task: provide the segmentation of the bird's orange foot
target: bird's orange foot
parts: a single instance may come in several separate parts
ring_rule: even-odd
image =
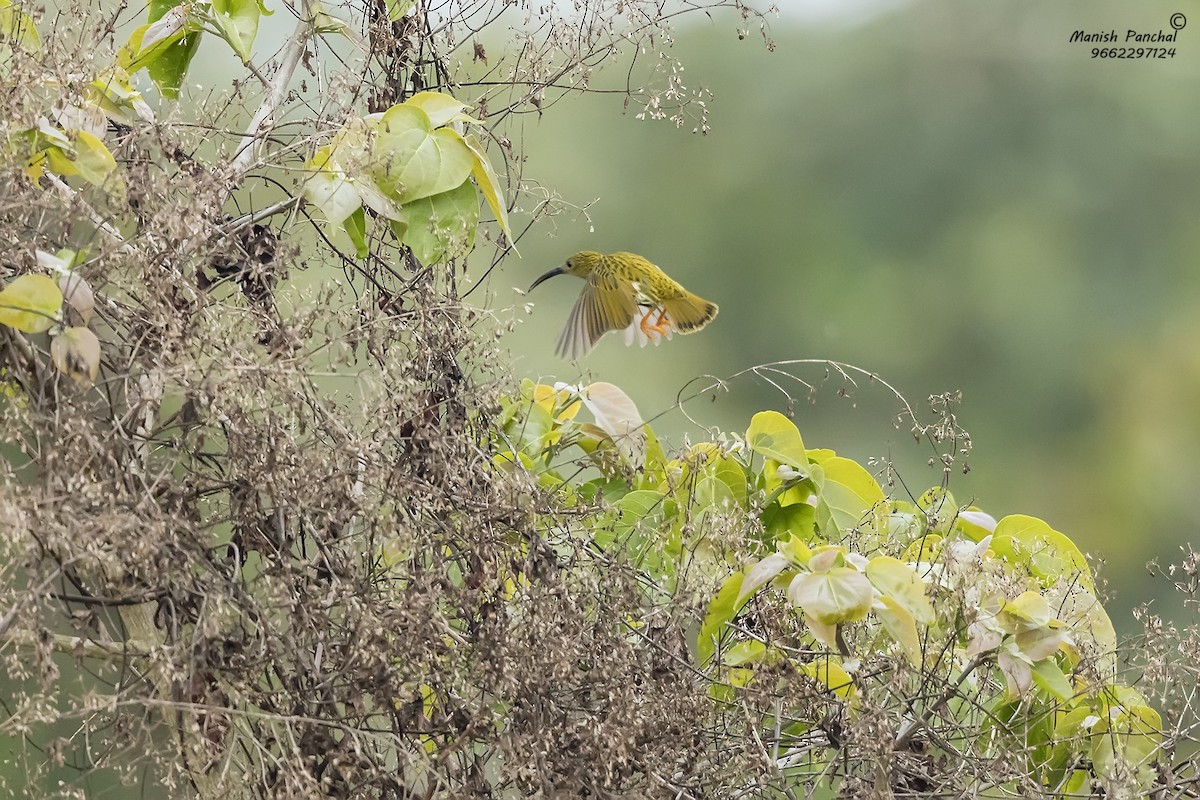
[[[653,309],[648,309],[639,322],[639,328],[643,336],[647,338],[652,338],[651,334],[655,328],[650,322],[650,319],[653,314]]]
[[[649,309],[642,318],[639,323],[639,327],[642,334],[648,339],[653,339],[652,334],[656,333],[661,336],[667,336],[670,332],[670,320],[666,318],[666,314],[665,310],[661,311],[658,316],[657,320],[651,323],[651,319],[654,315],[654,309]]]
[[[667,318],[665,308],[659,314],[655,323],[650,327],[661,335],[666,337],[670,332],[671,321]]]

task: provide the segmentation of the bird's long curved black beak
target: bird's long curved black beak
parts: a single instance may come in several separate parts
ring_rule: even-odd
[[[541,283],[550,278],[565,273],[565,267],[559,266],[547,272],[536,279],[531,285],[527,291],[531,291]]]

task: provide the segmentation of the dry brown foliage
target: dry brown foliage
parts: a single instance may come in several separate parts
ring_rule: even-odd
[[[155,124],[111,125],[105,137],[129,189],[126,203],[78,182],[31,180],[19,153],[9,151],[0,216],[5,279],[35,269],[35,250],[83,249],[81,272],[94,290],[103,361],[94,387],[77,387],[52,369],[46,338],[1,330],[0,659],[6,670],[0,731],[11,743],[0,791],[15,796],[377,797],[698,795],[746,770],[737,758],[716,757],[704,687],[688,667],[678,620],[633,639],[616,621],[639,608],[638,573],[627,566],[601,570],[591,554],[536,535],[531,518],[549,510],[530,480],[492,469],[492,414],[511,381],[476,312],[460,301],[461,263],[424,265],[378,236],[367,259],[356,260],[309,223],[295,198],[302,159],[348,114],[379,110],[425,88],[450,92],[472,103],[493,137],[489,151],[521,203],[519,114],[545,113],[564,92],[590,90],[599,64],[618,59],[646,84],[611,85],[650,116],[703,122],[702,104],[658,56],[669,43],[671,18],[701,6],[621,0],[570,7],[420,1],[406,17],[388,23],[384,3],[324,8],[361,29],[345,38],[313,35],[304,19],[319,6],[275,4],[276,17],[295,17],[296,32],[234,85],[213,85],[198,57],[181,102],[159,104]],[[40,53],[9,52],[2,77],[8,132],[30,128],[55,105],[77,102],[144,14],[140,9],[95,5],[40,12],[27,6],[44,36]],[[754,26],[759,16],[733,2],[700,5],[732,7]]]

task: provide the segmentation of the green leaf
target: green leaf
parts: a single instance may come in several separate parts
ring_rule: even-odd
[[[381,190],[369,176],[365,175],[349,179],[362,201],[363,205],[391,222],[403,222],[407,226],[407,215],[404,208],[387,196]]]
[[[910,544],[919,538],[922,531],[921,522],[914,513],[900,510],[894,508],[891,512],[887,514],[883,521],[886,525],[886,535],[889,541],[904,544]]]
[[[351,30],[350,26],[342,20],[332,16],[323,10],[318,10],[314,16],[314,21],[313,30],[319,34],[336,34],[341,35],[352,41],[358,41],[357,37]]]
[[[344,219],[342,224],[346,233],[355,247],[358,258],[364,258],[369,254],[369,250],[366,238],[366,223],[364,210],[360,207]]]
[[[516,416],[504,430],[518,445],[520,450],[536,458],[542,458],[556,434],[556,424],[551,412],[545,405],[538,403],[530,403],[524,406],[524,414]]]
[[[850,567],[836,567],[818,572],[801,573],[794,578],[788,588],[788,597],[792,604],[823,624],[831,626],[846,622],[860,621],[865,618],[874,600],[874,589],[865,575]]]
[[[645,473],[643,479],[657,483],[662,481],[664,468],[667,460],[663,447],[648,424],[642,426],[647,438]]]
[[[1069,701],[1074,695],[1074,690],[1069,679],[1057,664],[1053,658],[1046,658],[1034,663],[1032,667],[1033,680],[1036,685],[1061,701]]]
[[[1052,528],[1039,518],[1023,515],[1009,515],[1000,520],[996,525],[990,547],[999,556],[1007,558],[1014,563],[1026,565],[1046,586],[1052,586],[1061,581],[1073,582],[1094,593],[1094,581],[1085,557],[1068,537]]]
[[[810,463],[821,464],[827,460],[837,456],[836,452],[830,449],[822,448],[806,448],[806,455]]]
[[[747,477],[745,468],[735,459],[722,453],[717,455],[709,461],[706,468],[710,475],[721,484],[719,493],[722,498],[728,497],[735,506],[745,507],[748,497]]]
[[[948,534],[959,513],[959,509],[951,493],[942,487],[932,487],[917,498],[917,505],[926,516],[929,526],[933,531],[943,535]]]
[[[1086,747],[1090,733],[1090,728],[1099,719],[1091,705],[1084,703],[1057,716],[1050,739],[1053,743],[1050,755],[1046,762],[1047,783],[1052,786],[1060,784],[1066,776],[1066,770],[1072,764],[1074,755]]]
[[[407,235],[408,225],[407,221],[403,220],[391,220],[389,226],[395,236],[397,243],[403,243]]]
[[[0,291],[0,324],[28,333],[40,333],[48,330],[57,322],[63,299],[61,291],[55,281],[46,275],[34,274],[25,274],[18,277]]]
[[[761,518],[766,531],[775,540],[791,536],[805,542],[812,542],[815,537],[815,508],[806,502],[787,506],[773,504],[764,509]]]
[[[824,481],[820,489],[821,506],[827,511],[829,519],[840,533],[874,522],[874,515],[885,503],[886,497],[872,475],[855,461],[840,457],[834,457],[821,462],[820,469],[824,475]]]
[[[147,23],[134,30],[126,44],[122,46],[117,55],[117,67],[130,74],[149,66],[173,52],[172,48],[179,44],[189,35],[198,35],[202,28],[198,16],[193,13],[193,5],[181,4],[165,9],[157,17],[152,10]]]
[[[479,201],[474,188],[469,182],[465,182],[454,190],[407,203],[403,207],[408,226],[403,242],[412,249],[414,255],[423,265],[431,265],[465,255],[472,245],[479,217]]]
[[[926,594],[927,588],[924,582],[909,565],[897,559],[886,556],[880,556],[870,560],[865,569],[865,574],[881,595],[891,599],[911,614],[914,619],[926,625],[930,624],[936,619],[936,613]]]
[[[146,64],[147,72],[164,98],[177,99],[191,62],[197,51],[202,37],[199,31],[182,37],[155,54],[152,60]]]
[[[704,512],[711,509],[719,510],[726,507],[732,508],[736,506],[736,500],[726,484],[711,475],[705,475],[701,476],[695,483],[691,495],[691,500],[697,512]]]
[[[1046,600],[1040,593],[1026,590],[1012,600],[1005,603],[998,619],[1005,629],[1010,632],[1040,628],[1049,624],[1053,617],[1052,611]]]
[[[43,151],[46,163],[51,172],[63,177],[77,174],[77,169],[70,151],[56,146],[52,146],[47,148]]]
[[[738,604],[754,594],[763,586],[769,583],[786,570],[793,566],[793,561],[787,554],[779,553],[774,553],[753,564],[744,574],[736,600]]]
[[[533,386],[529,396],[533,402],[543,405],[557,423],[562,423],[574,419],[583,406],[582,400],[577,397],[575,393],[562,389],[557,389],[549,385],[540,383]]]
[[[117,164],[114,157],[102,141],[90,133],[80,130],[75,134],[75,145],[76,155],[73,163],[79,175],[90,183],[104,189],[110,196],[122,201],[125,196],[125,183],[117,172]]]
[[[162,18],[166,13],[172,9],[180,6],[185,0],[150,0],[148,6],[147,13],[147,17],[150,22],[156,21]]]
[[[487,157],[482,145],[475,136],[469,134],[463,139],[473,155],[472,175],[506,237],[511,245],[512,236],[502,189],[498,176]]]
[[[801,670],[843,700],[849,700],[853,698],[857,690],[852,676],[838,663],[831,656],[824,656],[799,665]]]
[[[379,134],[373,145],[372,174],[382,190],[402,204],[452,190],[462,185],[472,174],[476,159],[461,135],[446,128],[433,129],[429,116],[419,108],[404,103],[391,108],[373,123]]]
[[[636,490],[627,493],[614,504],[619,514],[611,527],[612,534],[611,543],[624,544],[633,543],[633,549],[638,549],[648,534],[653,532],[663,515],[663,496],[656,491],[646,490]]]
[[[1061,783],[1062,789],[1057,796],[1064,798],[1093,797],[1097,796],[1092,787],[1091,775],[1089,771],[1084,769],[1075,769],[1065,782],[1056,782],[1053,786]]]
[[[493,456],[493,464],[505,471],[512,471],[519,464],[531,474],[536,474],[537,470],[535,465],[528,455],[522,452],[516,453],[509,451],[503,451]]]
[[[153,112],[143,99],[141,94],[134,87],[126,70],[119,66],[114,65],[99,73],[88,86],[86,97],[89,102],[95,104],[109,118],[132,125],[139,121],[154,121]]]
[[[758,640],[741,642],[727,649],[722,655],[722,663],[728,666],[737,667],[749,663],[755,663],[760,661],[765,657],[767,650],[766,644]]]
[[[935,563],[939,557],[942,548],[943,538],[937,534],[932,533],[911,541],[906,547],[902,555],[902,561],[913,563]]]
[[[151,60],[165,50],[168,43],[163,41],[161,48],[154,48],[159,51],[154,53],[154,49],[148,50],[143,46],[145,35],[152,23],[146,23],[133,31],[126,43],[119,48],[116,57],[116,65],[128,74],[132,74],[146,65]]]
[[[741,589],[744,577],[743,572],[736,572],[727,579],[709,605],[705,618],[699,633],[696,646],[698,663],[704,665],[712,658],[718,641],[727,623],[735,619],[744,602],[741,597]]]
[[[1110,674],[1116,669],[1117,636],[1112,622],[1099,600],[1090,592],[1077,584],[1064,584],[1060,582],[1052,590],[1054,608],[1059,619],[1071,629],[1075,646],[1087,651],[1089,657],[1094,660],[1097,666]]]
[[[52,146],[67,150],[71,149],[71,141],[65,132],[43,118],[38,122],[38,127],[29,132],[36,142],[35,146],[40,147]]]
[[[319,150],[319,154],[323,149],[334,163],[329,168],[344,172],[348,177],[359,178],[369,175],[374,169],[378,160],[372,149],[378,136],[377,126],[384,116],[381,112],[363,117],[350,117],[334,136],[329,144]],[[319,160],[318,155],[314,154],[313,160]]]
[[[390,22],[395,22],[403,17],[415,6],[416,0],[386,0],[386,4],[388,13],[388,18]]]
[[[136,30],[118,54],[117,64],[131,74],[144,67],[164,97],[176,98],[188,68],[201,40],[201,23],[193,13],[193,5],[175,0],[151,0],[148,11],[148,24]]]
[[[8,0],[0,0],[0,39],[11,41],[26,51],[33,54],[41,54],[41,40],[31,17],[22,12],[18,6]]]
[[[707,509],[739,508],[744,506],[747,497],[746,476],[745,470],[739,462],[723,453],[719,447],[710,443],[701,443],[690,448],[685,458],[693,474],[688,479],[680,481],[677,488],[684,489],[691,487],[690,499],[696,509],[701,512]]]
[[[720,703],[732,703],[736,701],[737,695],[736,690],[744,688],[752,683],[755,677],[755,670],[748,668],[734,667],[727,670],[725,676],[725,682],[712,682],[708,688],[708,694],[714,700]]]
[[[796,536],[792,536],[782,540],[778,544],[779,553],[789,558],[793,564],[804,566],[808,565],[812,559],[814,554],[803,539]]]
[[[1019,631],[1012,638],[1012,644],[1016,650],[1033,662],[1056,655],[1065,645],[1070,643],[1070,633],[1068,629],[1056,620],[1054,623],[1041,628]]]
[[[432,91],[425,91],[415,94],[406,100],[404,104],[418,108],[425,112],[429,118],[432,126],[438,128],[456,120],[462,119],[471,120],[469,116],[464,113],[468,106],[448,94]]]
[[[920,668],[922,664],[922,657],[919,633],[913,615],[902,605],[892,597],[884,595],[880,598],[883,608],[875,607],[874,613],[890,636],[898,643],[910,663],[915,667]]]
[[[12,134],[10,138],[10,145],[19,157],[25,159],[24,172],[37,185],[47,169],[61,176],[74,174],[75,168],[68,154],[71,149],[70,140],[65,133],[43,119],[36,128],[23,130]]]
[[[783,415],[774,411],[758,412],[753,416],[745,437],[748,445],[754,452],[792,467],[803,473],[808,474],[809,467],[803,442],[799,431],[794,424]]]
[[[214,21],[222,36],[243,62],[250,61],[252,46],[258,30],[260,17],[265,13],[269,14],[258,0],[211,0]]]
[[[813,493],[813,482],[808,479],[802,479],[802,474],[797,470],[772,458],[765,458],[761,474],[763,485],[772,501],[782,507],[806,503]]]
[[[994,533],[996,522],[991,516],[977,508],[973,506],[959,513],[955,521],[955,527],[971,540],[978,543]]]

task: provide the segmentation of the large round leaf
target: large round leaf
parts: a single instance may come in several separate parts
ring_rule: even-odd
[[[583,403],[593,415],[597,424],[612,440],[623,457],[636,468],[641,469],[645,462],[647,436],[644,429],[644,423],[634,402],[618,387],[608,382],[593,382],[580,393]]]
[[[453,190],[407,203],[404,208],[408,226],[402,242],[411,248],[413,254],[422,264],[432,265],[453,257],[464,255],[472,244],[479,217],[479,200],[475,188],[468,180]]]
[[[819,517],[827,514],[826,521],[835,525],[838,531],[845,532],[872,522],[874,512],[884,504],[885,495],[872,475],[858,463],[842,457],[832,457],[819,464],[824,477],[820,490],[821,507]]]
[[[378,136],[373,145],[373,176],[384,191],[402,204],[455,189],[468,180],[475,165],[475,156],[459,134],[447,128],[434,129],[428,115],[419,108],[403,104],[391,107],[375,124]]]
[[[836,567],[827,571],[803,573],[794,578],[788,588],[789,600],[806,613],[825,625],[834,625],[845,622],[859,621],[865,618],[874,601],[874,590],[868,578],[857,570],[849,567]]]
[[[746,434],[746,442],[754,452],[807,473],[808,463],[804,446],[799,430],[788,418],[776,411],[764,411],[754,415]]]
[[[1088,591],[1094,591],[1094,580],[1085,557],[1069,537],[1054,529],[1041,519],[1025,515],[1015,514],[1004,517],[997,523],[990,544],[992,551],[1012,562],[1026,565],[1047,586],[1052,586],[1061,580],[1077,583]]]

